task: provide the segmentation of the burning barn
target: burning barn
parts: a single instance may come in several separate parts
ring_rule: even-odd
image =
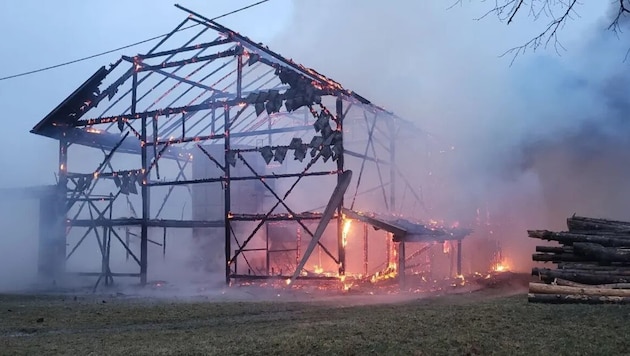
[[[121,57],[117,62],[99,69],[32,129],[32,133],[59,141],[59,165],[51,229],[47,230],[45,246],[59,246],[63,252],[45,260],[57,281],[69,273],[91,276],[99,283],[109,284],[117,277],[135,277],[145,284],[151,272],[151,256],[179,249],[189,249],[191,267],[210,273],[220,272],[226,282],[244,279],[337,279],[349,275],[375,280],[429,271],[440,262],[426,252],[437,248],[447,256],[447,275],[461,275],[461,240],[471,231],[428,222],[431,212],[423,198],[422,188],[430,190],[423,167],[431,149],[424,131],[329,78],[280,55],[258,43],[195,12],[180,7],[188,16],[147,53]],[[416,168],[397,163],[402,161],[416,163]]]

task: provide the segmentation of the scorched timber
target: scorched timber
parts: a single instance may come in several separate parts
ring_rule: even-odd
[[[207,228],[220,227],[224,227],[225,223],[221,220],[211,221],[189,220],[152,219],[147,222],[148,227],[160,227],[183,228],[187,228],[202,227]],[[123,226],[138,226],[142,224],[142,219],[138,218],[121,218],[119,219],[79,219],[68,221],[68,226],[85,227],[99,227],[104,226],[108,227]]]
[[[544,282],[550,283],[554,281],[554,279],[562,279],[574,282],[593,285],[600,284],[626,283],[630,283],[630,276],[610,274],[601,275],[589,273],[584,271],[579,271],[579,273],[562,270],[555,270],[543,268],[532,268],[532,275],[540,277]]]
[[[618,289],[630,289],[630,283],[617,283],[611,284],[591,285],[578,283],[556,278],[553,282],[559,286],[565,286],[583,288],[597,288]]]
[[[532,260],[539,262],[552,262],[556,263],[563,262],[588,262],[589,260],[587,257],[579,256],[572,254],[565,253],[561,254],[555,254],[537,253],[532,255]]]
[[[534,238],[550,241],[556,241],[566,245],[571,245],[578,242],[595,243],[609,247],[630,247],[630,234],[620,234],[600,236],[598,235],[578,234],[569,232],[554,232],[546,230],[528,230],[528,236]]]
[[[562,269],[558,269],[556,270],[561,271],[567,273],[572,273],[577,274],[586,273],[594,275],[609,275],[626,276],[630,276],[630,270],[626,269],[602,270],[593,270],[575,269],[571,269],[566,268]]]
[[[586,262],[582,263],[568,262],[563,262],[558,264],[558,269],[580,270],[597,271],[613,271],[626,273],[626,272],[630,273],[630,266],[625,266],[622,264],[614,264],[603,266],[600,265],[596,262]]]
[[[599,244],[579,242],[581,243],[573,243],[574,250],[576,255],[584,256],[600,262],[630,262],[630,251],[612,247],[605,247]]]
[[[572,286],[551,285],[542,283],[529,283],[529,292],[537,294],[553,294],[576,295],[603,296],[630,297],[630,290],[624,289],[598,288],[583,288]]]
[[[546,294],[538,294],[528,293],[528,301],[534,303],[559,303],[566,304],[570,303],[595,304],[630,304],[630,297],[602,296],[574,295]]]
[[[535,247],[536,252],[545,253],[554,253],[558,254],[567,253],[573,253],[573,249],[572,247],[564,246],[536,246],[536,249]]]
[[[602,219],[589,218],[585,217],[579,217],[575,216],[567,219],[567,226],[570,231],[580,230],[581,231],[606,231],[623,232],[630,233],[630,223],[626,222]]]
[[[532,268],[532,275],[538,276],[542,283],[530,283],[529,302],[552,303],[630,303],[630,223],[618,221],[573,216],[567,219],[568,232],[556,232],[545,230],[528,230],[529,237],[558,242],[560,246],[536,246],[536,253],[531,257],[535,261],[552,262],[557,265],[557,269],[543,268]]]

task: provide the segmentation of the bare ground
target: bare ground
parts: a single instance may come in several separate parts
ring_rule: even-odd
[[[471,354],[623,354],[627,352],[630,342],[625,336],[630,330],[630,307],[610,305],[529,305],[524,294],[528,280],[527,276],[505,274],[500,277],[441,292],[437,295],[401,294],[352,294],[323,296],[313,291],[298,291],[245,287],[176,299],[155,294],[151,298],[118,294],[98,295],[0,295],[0,354],[153,354],[387,354],[448,355]]]

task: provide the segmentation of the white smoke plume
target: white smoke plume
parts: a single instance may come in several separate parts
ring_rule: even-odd
[[[559,56],[552,50],[523,55],[510,67],[510,58],[498,58],[504,50],[517,46],[536,34],[527,23],[509,27],[488,19],[473,21],[477,14],[483,14],[484,5],[468,4],[449,10],[443,2],[398,2],[394,4],[378,1],[321,1],[316,3],[296,1],[293,22],[285,35],[271,44],[272,48],[339,81],[349,88],[411,120],[457,149],[456,158],[450,161],[443,178],[451,183],[447,208],[441,212],[445,219],[474,222],[479,213],[493,226],[484,232],[501,241],[515,268],[524,270],[529,267],[535,241],[528,241],[525,230],[529,228],[564,229],[564,219],[574,213],[630,220],[627,182],[630,176],[626,163],[630,157],[629,126],[624,119],[629,103],[622,90],[628,81],[623,57],[628,45],[606,29],[611,17],[586,19],[559,36],[568,51]]]

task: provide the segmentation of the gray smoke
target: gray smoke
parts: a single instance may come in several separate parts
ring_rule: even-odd
[[[604,30],[604,25],[612,22],[612,17],[602,18],[602,26],[591,33],[582,51],[573,56],[575,70],[558,76],[553,84],[561,99],[560,103],[567,106],[566,114],[561,111],[549,116],[550,121],[563,121],[568,122],[563,130],[553,131],[542,137],[534,135],[525,136],[521,146],[523,169],[535,172],[539,177],[551,218],[556,221],[574,212],[620,219],[630,219],[630,189],[626,188],[630,177],[628,164],[630,157],[630,123],[627,116],[630,111],[630,102],[627,90],[630,84],[628,72],[629,63],[623,61],[623,55],[629,49],[622,33],[618,39],[613,32]],[[620,29],[627,28],[628,22],[622,19]],[[611,11],[616,11],[617,3]]]
[[[629,46],[606,29],[611,20],[610,16],[591,23],[586,20],[582,28],[574,22],[558,35],[569,50],[560,57],[551,50],[522,55],[511,68],[509,58],[497,58],[500,53],[531,38],[531,31],[519,32],[523,22],[508,27],[491,19],[473,21],[485,6],[468,5],[450,10],[440,2],[397,2],[396,6],[381,1],[297,2],[290,31],[269,46],[273,49],[334,78],[353,90],[413,121],[448,144],[456,146],[456,158],[450,160],[441,179],[448,182],[450,200],[440,213],[447,219],[474,222],[479,208],[497,227],[493,232],[512,253],[519,267],[526,268],[533,243],[526,238],[525,228],[564,229],[564,218],[574,213],[630,220],[630,190],[626,188],[630,175],[627,163],[630,157],[629,125],[625,116],[629,104],[625,92],[630,79],[626,73],[628,64],[622,61]]]

